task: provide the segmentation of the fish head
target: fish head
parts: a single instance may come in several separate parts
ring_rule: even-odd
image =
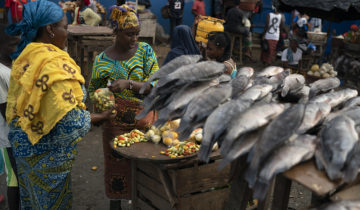
[[[237,78],[239,76],[245,76],[249,78],[251,78],[252,77],[254,73],[254,69],[251,67],[244,67],[240,68],[237,74]]]

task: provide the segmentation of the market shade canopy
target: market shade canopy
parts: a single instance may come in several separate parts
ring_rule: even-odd
[[[317,17],[331,21],[339,22],[345,20],[353,20],[360,19],[360,0],[277,0],[278,7],[280,11],[290,12],[295,9],[301,12],[303,12],[312,17]]]

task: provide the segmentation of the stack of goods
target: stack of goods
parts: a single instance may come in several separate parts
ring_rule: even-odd
[[[215,31],[224,31],[224,27],[223,25],[225,21],[221,19],[213,18],[215,17],[205,16],[200,16],[197,18],[199,18],[197,23],[196,26],[195,40],[198,42],[208,43],[207,42],[207,37],[208,33]]]
[[[146,142],[148,141],[146,137],[145,139],[145,134],[140,131],[136,129],[135,129],[130,132],[118,136],[113,139],[114,148],[121,147],[130,147],[132,144],[142,142]]]
[[[189,142],[185,141],[171,147],[165,151],[161,151],[161,155],[162,154],[169,156],[171,158],[181,157],[188,156],[194,154],[199,151],[200,145],[197,144],[193,142]]]
[[[340,85],[340,81],[335,77],[320,79],[307,86],[303,75],[293,74],[283,68],[270,66],[255,75],[251,67],[242,67],[235,78],[231,79],[228,75],[224,75],[225,68],[223,64],[210,61],[199,62],[200,56],[180,56],[164,66],[150,78],[148,82],[158,79],[158,83],[151,91],[143,101],[144,111],[137,116],[138,120],[143,117],[150,111],[155,109],[158,113],[158,119],[154,125],[161,126],[170,120],[181,119],[177,132],[179,141],[187,140],[195,128],[203,128],[203,136],[199,153],[199,158],[203,161],[208,161],[214,143],[221,145],[219,149],[224,158],[219,167],[223,169],[227,164],[252,151],[248,157],[249,165],[245,174],[245,179],[254,191],[254,199],[264,199],[272,179],[278,174],[284,172],[300,163],[314,158],[318,169],[325,171],[329,179],[349,183],[355,179],[360,169],[360,145],[358,133],[360,126],[360,98],[357,90],[347,88],[335,91]],[[291,103],[287,100],[291,96]]]
[[[316,64],[312,65],[311,70],[307,72],[307,75],[316,77],[320,78],[324,78],[335,77],[337,76],[337,72],[335,71],[333,66],[332,65],[328,63],[327,63],[322,64],[320,68],[318,64]]]

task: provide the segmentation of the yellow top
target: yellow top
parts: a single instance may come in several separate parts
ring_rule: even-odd
[[[81,11],[80,12],[80,16],[83,17],[86,25],[96,26],[100,23],[102,19],[100,15],[96,13],[90,8],[86,8],[85,10]],[[75,10],[75,14],[74,18],[73,25],[77,25],[77,20],[79,9],[79,7],[78,6]]]
[[[7,122],[10,123],[14,118],[19,117],[18,124],[27,135],[32,144],[36,144],[44,135],[48,134],[55,125],[60,120],[71,110],[77,106],[84,109],[86,108],[82,101],[84,96],[81,86],[84,82],[84,79],[79,68],[71,57],[64,51],[51,44],[37,43],[34,42],[27,45],[18,58],[14,61],[10,78],[10,84],[7,102],[7,109],[6,114]]]

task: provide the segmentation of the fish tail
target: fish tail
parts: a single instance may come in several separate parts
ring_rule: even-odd
[[[349,167],[346,171],[345,169],[344,176],[344,181],[348,183],[352,182],[356,179],[358,172],[358,167]]]
[[[288,86],[284,86],[281,93],[281,96],[284,97],[288,94],[289,90],[289,87]]]
[[[337,180],[343,178],[343,173],[341,173],[341,170],[340,172],[339,167],[331,165],[328,165],[330,166],[326,168],[326,172],[328,176],[331,180]]]
[[[265,198],[267,194],[269,186],[269,183],[265,182],[258,180],[260,181],[257,181],[254,187],[253,197],[254,199],[258,199],[259,201],[263,201]]]
[[[179,134],[179,135],[178,139],[182,141],[188,139],[191,134],[193,131],[192,127],[187,124],[187,126],[184,125],[183,127],[180,126],[177,130],[177,131]]]
[[[198,158],[202,161],[207,163],[208,161],[209,163],[209,158],[210,160],[209,155],[211,150],[210,146],[205,145],[201,145],[198,155]]]
[[[223,159],[222,159],[217,168],[219,171],[221,170],[228,165],[228,164],[232,161],[226,158],[225,158]]]
[[[250,188],[252,188],[254,186],[257,179],[258,166],[257,162],[258,163],[257,159],[253,159],[247,171],[246,170],[245,179],[248,183]]]

